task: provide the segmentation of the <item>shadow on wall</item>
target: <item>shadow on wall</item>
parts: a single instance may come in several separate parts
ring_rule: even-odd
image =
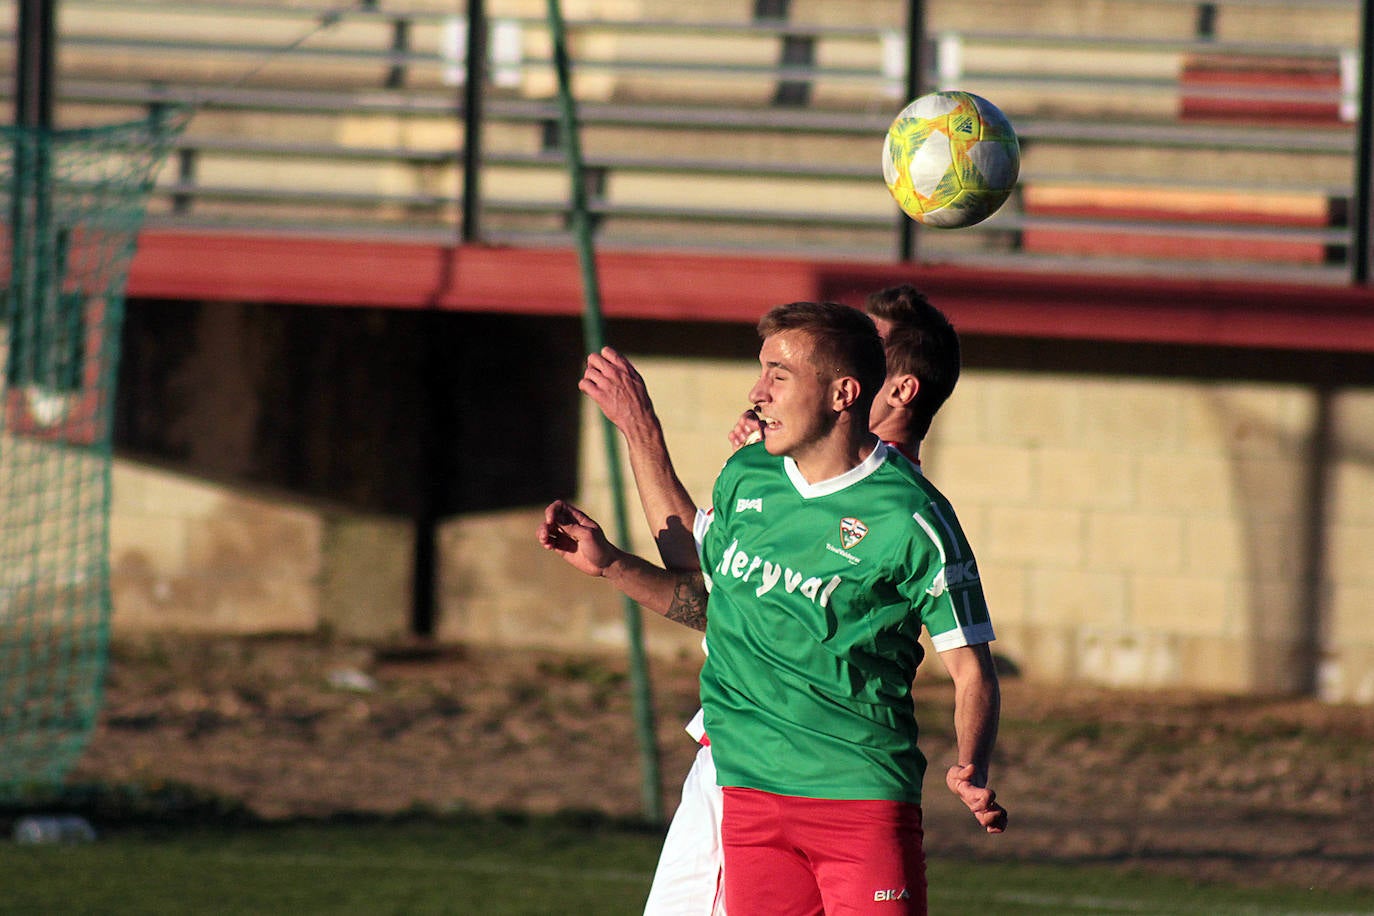
[[[309,307],[134,301],[128,304],[115,426],[115,448],[195,476],[270,488],[364,512],[416,517],[539,504],[574,490],[577,477],[578,395],[575,385],[583,360],[578,324],[569,319]]]
[[[530,580],[526,566],[536,552],[529,515],[553,499],[577,495],[584,406],[577,387],[586,357],[577,319],[314,307],[130,301],[126,318],[115,427],[118,454],[153,467],[126,471],[116,578],[120,617],[130,625],[227,628],[243,631],[326,628],[370,640],[432,635],[448,639],[497,639],[517,618],[522,586],[546,603],[545,583]],[[606,338],[629,352],[694,356],[726,353],[753,359],[758,345],[752,327],[613,321]],[[266,494],[244,517],[234,517],[199,482]],[[239,578],[263,579],[265,568],[277,571],[250,603],[238,585]],[[291,552],[303,532],[314,548]],[[491,585],[509,562],[513,578]]]

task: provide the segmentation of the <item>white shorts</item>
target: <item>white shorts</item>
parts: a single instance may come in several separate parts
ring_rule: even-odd
[[[668,829],[645,908],[645,916],[724,916],[725,910],[721,837],[722,790],[716,783],[716,772],[709,745],[702,745],[683,783],[681,800]]]

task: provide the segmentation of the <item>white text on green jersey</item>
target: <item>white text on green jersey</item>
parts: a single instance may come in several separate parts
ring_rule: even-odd
[[[715,571],[723,575],[727,575],[747,583],[756,571],[760,573],[759,584],[755,590],[756,596],[761,597],[780,584],[787,593],[800,593],[823,608],[827,606],[830,596],[842,581],[838,575],[833,576],[827,584],[819,577],[807,577],[804,573],[795,571],[757,556],[751,556],[739,548],[739,542],[736,538],[724,553]]]

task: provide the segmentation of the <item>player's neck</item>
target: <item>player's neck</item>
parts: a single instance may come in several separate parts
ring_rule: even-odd
[[[790,454],[799,473],[810,485],[838,477],[861,464],[872,452],[878,443],[877,437],[867,430],[836,429],[829,435],[807,447]]]
[[[872,428],[872,432],[886,443],[895,448],[915,463],[919,464],[919,458],[921,439],[911,434],[908,414],[903,411],[895,410],[889,412],[877,423]]]

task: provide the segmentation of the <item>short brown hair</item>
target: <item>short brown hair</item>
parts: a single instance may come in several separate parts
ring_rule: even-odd
[[[918,290],[907,283],[874,292],[866,300],[865,309],[870,315],[889,322],[890,326],[884,342],[889,376],[909,374],[919,381],[917,396],[912,405],[914,431],[921,439],[926,434],[936,413],[952,393],[960,375],[961,361],[959,337],[949,319]]]
[[[812,344],[815,369],[823,379],[830,380],[848,376],[859,380],[861,390],[855,404],[866,414],[887,375],[886,360],[881,339],[871,318],[860,310],[835,302],[794,302],[774,307],[759,321],[758,332],[762,339],[787,331],[798,331],[806,335]]]

